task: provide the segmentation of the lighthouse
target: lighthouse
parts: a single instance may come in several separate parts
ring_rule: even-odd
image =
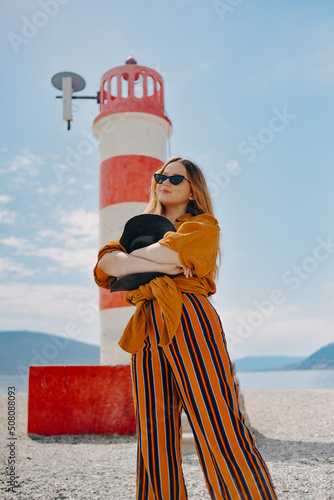
[[[172,133],[172,124],[165,112],[164,103],[164,87],[161,75],[152,69],[138,64],[134,57],[129,57],[123,66],[115,67],[102,75],[100,87],[100,112],[94,121],[93,131],[99,142],[100,182],[99,205],[99,240],[100,247],[121,235],[125,224],[128,219],[143,212],[148,202],[150,181],[153,175],[166,160],[166,142]],[[125,303],[124,298],[125,292],[111,292],[100,287],[101,361],[101,365],[129,365],[131,356],[118,346],[118,342],[128,321],[134,312],[134,307]]]
[[[161,75],[147,67],[138,65],[133,57],[129,57],[123,66],[116,67],[108,71],[102,76],[99,94],[100,112],[93,124],[93,131],[100,144],[100,194],[99,199],[100,247],[120,236],[128,219],[143,212],[149,200],[149,187],[152,176],[166,160],[166,142],[172,133],[172,125],[164,110],[164,89]],[[118,342],[128,321],[133,313],[133,307],[126,304],[124,300],[125,291],[112,293],[100,287],[101,364],[97,366],[30,366],[29,375],[28,433],[43,435],[70,434],[130,434],[137,431],[131,389],[130,356],[118,346]]]

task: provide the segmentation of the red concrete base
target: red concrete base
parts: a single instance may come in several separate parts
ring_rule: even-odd
[[[29,377],[28,418],[28,434],[47,435],[56,435],[65,434],[69,435],[88,434],[132,434],[136,432],[136,427],[131,385],[130,366],[30,366]]]

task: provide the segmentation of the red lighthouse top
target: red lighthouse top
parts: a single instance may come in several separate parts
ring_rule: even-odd
[[[165,119],[171,124],[171,122],[165,113],[164,106],[164,94],[162,77],[154,70],[144,66],[137,65],[137,61],[132,57],[128,57],[125,65],[116,67],[106,72],[101,78],[100,95],[100,113],[97,117],[94,122],[112,113],[129,112],[141,112],[150,113],[161,117]]]

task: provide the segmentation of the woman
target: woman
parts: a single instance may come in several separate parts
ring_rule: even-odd
[[[209,193],[201,169],[189,160],[176,157],[169,160],[152,178],[151,197],[146,213],[164,214],[174,225],[178,232],[167,232],[159,242],[127,254],[117,241],[111,242],[100,250],[98,263],[94,270],[97,285],[107,287],[112,279],[136,272],[159,271],[173,276],[158,278],[126,295],[127,302],[137,305],[136,313],[130,321],[120,341],[120,346],[132,354],[131,368],[138,437],[137,500],[184,500],[187,496],[181,465],[181,410],[185,411],[193,431],[197,450],[211,499],[228,499],[267,500],[276,498],[269,473],[239,410],[237,389],[234,382],[231,365],[219,316],[207,298],[216,291],[214,280],[217,274],[217,259],[219,252],[219,226],[214,217]]]

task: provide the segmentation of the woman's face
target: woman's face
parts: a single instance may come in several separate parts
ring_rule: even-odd
[[[167,207],[172,205],[176,206],[179,205],[186,208],[188,201],[194,199],[192,192],[191,185],[187,180],[183,179],[181,183],[177,185],[173,185],[168,179],[161,184],[156,184],[156,193],[158,201]],[[171,163],[164,169],[163,174],[168,176],[177,175],[182,175],[189,180],[188,174],[186,169],[184,165],[176,161]]]

